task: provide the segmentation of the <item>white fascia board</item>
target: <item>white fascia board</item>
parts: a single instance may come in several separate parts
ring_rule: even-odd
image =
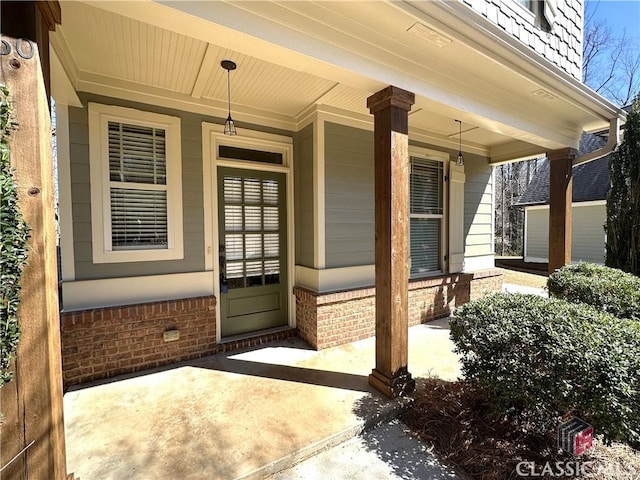
[[[593,201],[572,202],[572,208],[584,207],[593,206],[606,206],[606,200],[591,200]],[[541,204],[539,205],[531,205],[523,206],[525,210],[544,210],[549,209],[549,204]]]
[[[546,153],[541,147],[524,142],[518,141],[513,141],[491,147],[490,152],[490,164],[496,166],[501,164],[538,158],[545,157]]]
[[[422,18],[428,9],[429,18],[425,19],[428,23],[438,22],[437,27],[482,54],[504,65],[510,66],[513,71],[531,79],[568,100],[575,106],[588,113],[607,121],[615,117],[626,118],[626,113],[621,109],[545,58],[496,25],[484,18],[461,1],[438,1],[424,2],[408,0],[397,3],[398,8],[420,12]],[[437,8],[447,19],[450,26],[440,22],[434,16],[434,12]]]

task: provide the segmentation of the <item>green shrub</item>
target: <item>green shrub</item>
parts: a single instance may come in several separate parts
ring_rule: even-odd
[[[24,221],[18,205],[18,190],[13,175],[10,159],[9,140],[10,134],[15,126],[12,121],[11,106],[8,89],[0,83],[0,278],[1,282],[0,297],[0,387],[12,379],[12,373],[9,369],[11,360],[15,357],[20,335],[17,313],[20,301],[20,283],[27,256],[27,242],[30,230]]]
[[[621,318],[640,320],[640,278],[628,273],[612,268],[589,263],[580,263],[565,266],[550,275],[547,284],[550,295],[557,298],[561,298],[574,303],[585,303]]]
[[[457,309],[451,323],[451,337],[461,358],[464,378],[472,385],[486,391],[498,413],[520,416],[531,422],[532,427],[544,432],[556,427],[560,416],[570,412],[592,423],[597,434],[602,434],[608,440],[618,440],[636,443],[640,438],[640,323],[614,317],[586,305],[571,304],[560,300],[528,295],[497,294],[470,302]]]

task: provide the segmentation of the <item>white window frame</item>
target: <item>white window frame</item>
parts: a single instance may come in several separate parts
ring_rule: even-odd
[[[184,259],[183,236],[181,130],[180,118],[166,115],[137,110],[118,106],[88,103],[90,159],[91,212],[93,263],[112,263]],[[167,249],[150,249],[112,250],[110,189],[111,183],[109,171],[108,146],[108,121],[156,128],[165,130],[167,213]]]
[[[555,0],[514,0],[515,4],[521,7],[521,14],[524,12],[523,16],[527,18],[529,22],[537,28],[548,33],[553,26],[551,21],[549,19],[548,12],[550,9],[554,17],[556,8],[551,6],[555,4]]]
[[[445,180],[448,178],[449,156],[446,152],[442,152],[414,146],[409,146],[409,167],[411,168],[412,158],[416,158],[441,162],[443,166],[442,172],[443,176],[442,201],[443,209],[442,214],[411,214],[411,204],[409,204],[409,230],[412,218],[420,218],[429,219],[436,218],[441,220],[440,229],[440,243],[439,247],[440,255],[440,269],[420,274],[411,274],[411,249],[409,244],[409,276],[410,280],[416,280],[444,274],[447,269],[447,264],[446,260],[448,252],[447,234],[448,226],[448,188],[449,182]],[[410,231],[409,232],[409,242],[410,240]],[[409,184],[409,193],[411,188]],[[409,203],[411,198],[409,194]]]

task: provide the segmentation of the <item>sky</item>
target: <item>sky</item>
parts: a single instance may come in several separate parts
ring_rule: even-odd
[[[640,42],[640,0],[586,0],[587,4],[597,4],[596,17],[606,21],[610,26],[614,32],[626,28],[627,34]]]

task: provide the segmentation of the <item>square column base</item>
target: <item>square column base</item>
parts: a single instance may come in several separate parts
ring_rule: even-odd
[[[409,372],[407,371],[407,367],[402,367],[390,377],[387,376],[378,370],[374,368],[368,378],[369,384],[389,398],[395,398],[407,395],[415,390],[416,383]]]

